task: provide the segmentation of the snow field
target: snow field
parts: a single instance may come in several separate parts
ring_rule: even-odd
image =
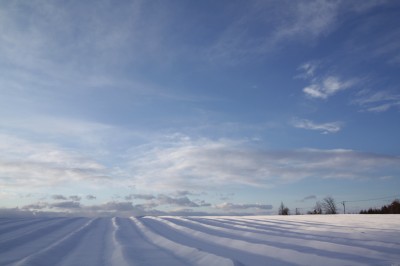
[[[209,217],[148,217],[134,218],[42,218],[25,219],[17,218],[0,218],[0,265],[87,265],[211,265],[400,265],[400,215],[306,215],[302,216],[261,216],[235,217],[231,216]]]

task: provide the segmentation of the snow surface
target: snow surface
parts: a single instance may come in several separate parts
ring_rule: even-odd
[[[0,218],[0,265],[147,265],[305,265],[393,265],[400,266],[400,215],[306,215],[302,216],[258,216],[236,217],[231,216],[205,217],[190,217],[92,218]]]

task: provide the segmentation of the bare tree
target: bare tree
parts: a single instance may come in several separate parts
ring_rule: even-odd
[[[332,196],[328,196],[323,199],[322,205],[322,209],[323,209],[325,214],[337,214],[338,211],[336,203]]]
[[[314,209],[314,214],[322,214],[322,205],[320,201],[317,201],[315,206]]]
[[[317,201],[312,211],[308,211],[307,214],[322,214],[322,205],[320,201]]]
[[[279,215],[289,215],[289,210],[283,203],[282,201],[281,204],[279,208]]]

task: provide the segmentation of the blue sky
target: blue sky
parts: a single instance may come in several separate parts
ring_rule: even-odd
[[[305,212],[326,196],[332,196],[339,202],[395,196],[400,197],[400,141],[400,74],[400,4],[395,1],[91,1],[0,1],[0,194],[2,214],[59,212],[80,215],[110,215],[236,213],[275,214],[281,201],[293,210],[298,207]],[[349,203],[348,210],[357,211],[361,208],[384,205],[390,199]]]

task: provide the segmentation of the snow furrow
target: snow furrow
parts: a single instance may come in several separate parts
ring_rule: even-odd
[[[204,240],[194,235],[186,233],[180,230],[177,230],[169,226],[168,225],[152,219],[142,219],[142,221],[145,225],[158,234],[163,236],[173,241],[182,245],[200,249],[217,255],[222,257],[229,258],[233,261],[235,265],[295,265],[278,259],[269,257],[265,255],[260,255],[251,253],[247,251],[247,249],[242,250],[238,250],[231,247],[229,243],[222,245],[219,243],[215,243],[211,240]]]
[[[182,266],[187,264],[172,253],[157,246],[151,243],[146,239],[143,236],[138,229],[135,223],[131,220],[127,218],[113,218],[113,224],[116,229],[114,232],[115,248],[112,258],[113,265],[173,265]]]
[[[165,217],[164,219],[171,221],[182,226],[190,228],[194,230],[224,237],[246,241],[253,243],[264,244],[285,249],[296,250],[302,253],[318,254],[328,258],[334,258],[340,256],[348,260],[357,261],[363,261],[372,263],[377,262],[383,259],[387,259],[387,254],[374,251],[374,250],[357,247],[353,247],[351,251],[349,250],[349,246],[312,239],[288,237],[284,235],[280,236],[262,234],[259,232],[251,232],[238,227],[234,229],[221,226],[216,226],[202,223],[197,221],[176,217]],[[324,249],[329,245],[329,250]],[[361,255],[354,255],[354,252]]]
[[[82,226],[45,248],[19,261],[14,264],[16,266],[21,266],[25,265],[27,266],[55,265],[61,261],[71,250],[73,250],[77,242],[81,240],[93,226],[95,224],[100,220],[97,219],[91,219]]]
[[[72,250],[64,256],[62,260],[57,264],[61,266],[76,265],[94,266],[113,265],[117,264],[111,264],[109,259],[110,257],[110,250],[107,246],[111,239],[112,227],[110,219],[106,218],[100,218],[94,222],[90,225],[90,229],[84,235],[79,237],[79,241],[75,241],[75,244]]]
[[[111,259],[114,265],[118,265],[125,266],[129,265],[127,261],[124,258],[122,251],[122,246],[117,239],[117,234],[119,234],[120,230],[121,230],[119,226],[116,221],[117,218],[115,217],[112,218],[113,233],[112,237],[113,241],[113,251]]]
[[[187,235],[195,237],[204,241],[210,242],[224,247],[228,245],[234,249],[241,250],[245,250],[250,253],[268,257],[280,259],[288,263],[304,265],[310,265],[311,262],[327,265],[342,265],[346,264],[357,265],[362,265],[364,264],[354,261],[341,259],[331,258],[319,255],[318,253],[314,254],[309,253],[307,254],[303,252],[286,248],[263,244],[254,243],[233,238],[234,236],[228,237],[230,236],[223,237],[217,236],[211,232],[210,233],[206,233],[176,224],[161,218],[153,217],[149,218],[165,224],[176,230],[177,232],[181,232]]]
[[[171,252],[184,260],[186,260],[188,265],[209,265],[207,266],[216,265],[221,266],[226,265],[233,266],[234,264],[231,259],[226,258],[202,251],[196,248],[191,247],[177,243],[161,235],[154,232],[148,228],[137,218],[131,217],[131,219],[147,240],[160,247]]]
[[[330,230],[320,232],[316,232],[307,226],[300,226],[291,229],[279,227],[278,225],[268,225],[264,223],[240,219],[223,219],[201,218],[192,218],[187,219],[210,225],[253,232],[259,231],[262,234],[266,234],[269,236],[275,236],[282,237],[284,236],[297,239],[308,240],[314,240],[353,247],[356,246],[379,251],[386,252],[391,250],[395,253],[400,248],[400,244],[387,241],[380,241],[369,234],[367,236],[372,236],[367,238],[364,232],[360,234],[355,234],[356,230],[361,230],[361,228],[355,228],[349,231],[344,232],[340,235],[336,234],[332,234]],[[383,235],[380,231],[378,235]],[[394,230],[390,233],[393,234]]]
[[[238,266],[255,265],[400,265],[400,215],[316,215],[314,216],[262,216],[257,217],[209,216],[178,217],[174,216],[130,218],[25,218],[0,218],[0,265],[59,266],[109,266],[162,265],[171,266],[194,265],[233,265]]]

